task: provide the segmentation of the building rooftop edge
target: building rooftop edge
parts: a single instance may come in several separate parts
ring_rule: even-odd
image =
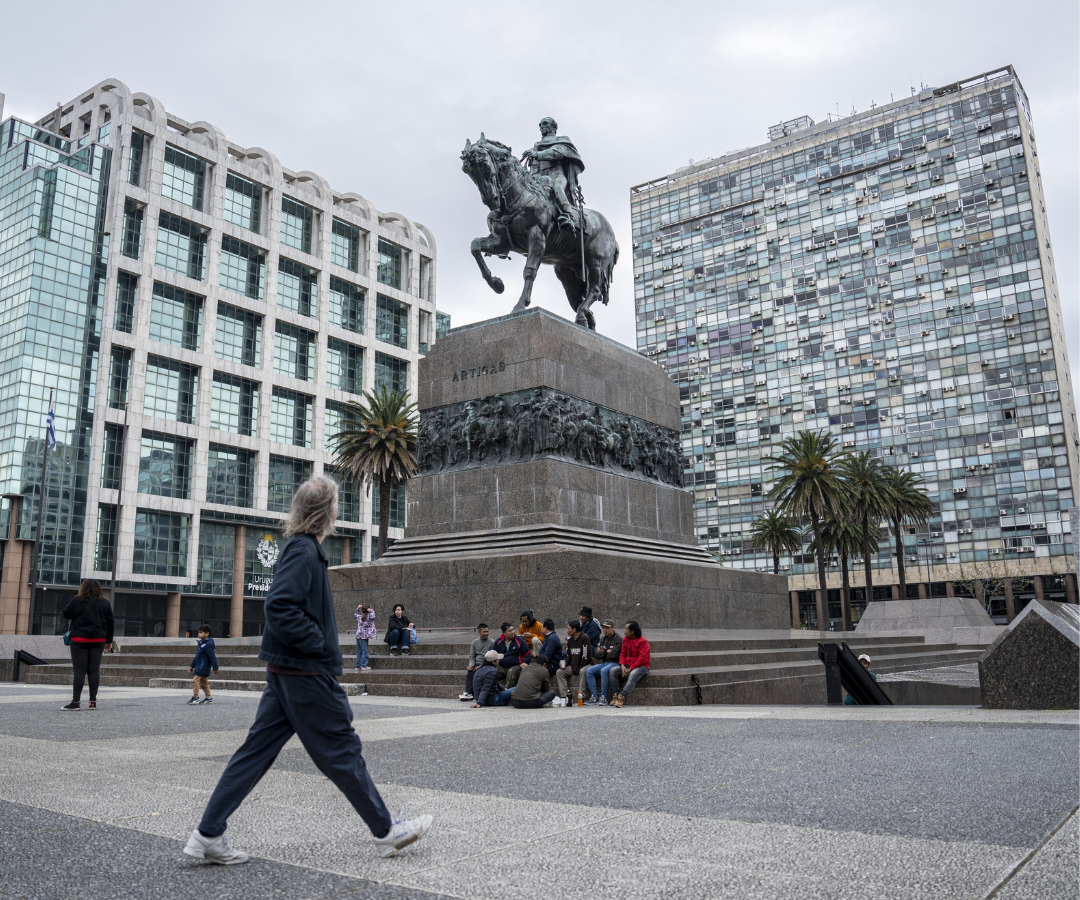
[[[1012,64],[1007,64],[940,87],[929,87],[914,95],[842,118],[819,123],[810,129],[757,145],[729,152],[719,157],[713,157],[692,166],[688,166],[671,173],[631,186],[630,191],[632,195],[659,188],[688,179],[710,170],[723,168],[743,158],[791,146],[820,136],[831,131],[847,128],[862,120],[878,118],[887,112],[922,103],[1001,77],[1012,77],[1024,89]]]

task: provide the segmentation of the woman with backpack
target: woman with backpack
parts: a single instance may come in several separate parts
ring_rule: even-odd
[[[114,620],[111,605],[103,595],[100,582],[88,578],[82,582],[78,594],[66,605],[61,617],[71,621],[64,642],[69,643],[73,669],[73,700],[61,708],[67,712],[81,709],[81,695],[85,679],[89,681],[89,710],[95,710],[99,683],[101,658],[105,647],[112,644],[114,636]]]

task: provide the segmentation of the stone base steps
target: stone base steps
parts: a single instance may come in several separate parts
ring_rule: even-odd
[[[634,705],[755,704],[825,704],[824,670],[817,658],[817,640],[780,635],[759,638],[688,641],[656,641],[652,655],[653,669],[630,697]],[[410,656],[391,656],[383,643],[371,648],[372,671],[360,673],[348,667],[339,679],[346,693],[455,700],[464,688],[468,643],[416,644]],[[870,652],[875,672],[884,673],[951,666],[977,660],[983,648],[950,644],[926,644],[919,637],[857,637],[853,634],[836,636],[837,640],[848,638],[854,652]],[[187,668],[192,656],[173,647],[139,647],[136,652],[105,656],[102,663],[101,685],[116,687],[136,686],[190,690],[192,680]],[[210,678],[212,691],[262,691],[265,686],[265,667],[255,647],[225,648],[218,656],[221,669]],[[56,658],[45,665],[23,668],[26,683],[60,685],[71,684],[71,662]],[[342,647],[347,667],[353,660],[353,646]]]

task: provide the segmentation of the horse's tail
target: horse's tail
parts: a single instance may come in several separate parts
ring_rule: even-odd
[[[600,296],[604,305],[607,305],[609,300],[609,290],[613,275],[613,271],[619,257],[619,249],[617,244],[612,259],[606,267],[602,275],[600,290]]]

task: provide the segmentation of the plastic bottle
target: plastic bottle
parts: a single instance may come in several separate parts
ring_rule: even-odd
[[[577,704],[578,708],[583,707],[584,703],[583,692],[579,690],[577,694]]]

